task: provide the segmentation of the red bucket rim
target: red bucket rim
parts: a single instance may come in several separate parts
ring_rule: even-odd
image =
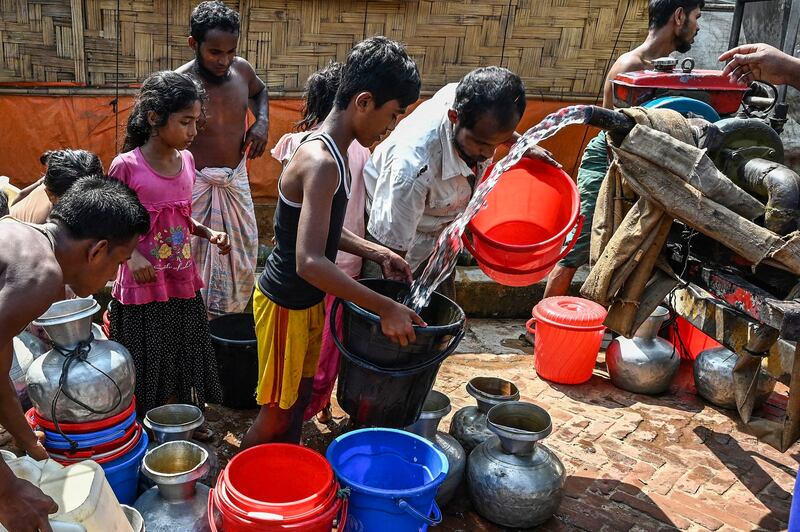
[[[82,423],[64,422],[59,422],[62,431],[66,433],[79,433],[92,432],[107,429],[127,419],[136,410],[136,399],[133,397],[130,404],[125,410],[106,419]],[[31,427],[39,426],[48,430],[52,431],[56,430],[55,424],[50,420],[45,418],[33,406],[26,414],[26,418]]]
[[[473,239],[477,240],[476,235],[480,236],[481,244],[503,251],[524,252],[552,246],[563,240],[570,231],[574,228],[580,212],[580,196],[575,183],[569,175],[564,170],[543,162],[527,158],[523,158],[507,171],[513,170],[520,166],[544,166],[551,170],[562,174],[566,179],[572,200],[572,206],[568,223],[558,233],[547,240],[533,244],[508,244],[492,240],[483,232],[475,228],[473,220],[469,221],[467,226],[473,235]],[[489,176],[494,166],[494,163],[485,171],[483,180]],[[486,199],[491,195],[491,190]]]
[[[224,481],[220,481],[222,478],[222,472],[215,488],[215,497],[218,508],[224,508],[228,516],[249,524],[260,521],[272,523],[293,524],[315,518],[330,511],[333,507],[337,508],[341,503],[341,499],[337,496],[338,490],[338,483],[333,484],[327,496],[322,503],[304,512],[290,515],[285,515],[275,512],[270,512],[266,509],[254,508],[249,512],[241,508],[237,505],[236,501],[231,498],[228,492],[228,487]],[[253,518],[250,514],[259,512],[268,513],[281,516],[283,519],[266,519],[258,520]]]
[[[331,491],[335,492],[336,481],[331,467],[322,455],[313,450],[298,445],[279,443],[270,443],[252,447],[238,454],[230,461],[221,474],[222,482],[225,486],[226,496],[236,505],[240,504],[257,512],[273,513],[282,515],[288,520],[315,512],[319,513],[325,507],[322,503],[329,500]],[[323,489],[301,500],[282,503],[273,503],[254,499],[238,491],[230,479],[230,470],[234,468],[246,457],[257,453],[276,452],[285,457],[287,453],[296,453],[304,455],[305,460],[314,460],[324,467],[326,480],[323,480]]]

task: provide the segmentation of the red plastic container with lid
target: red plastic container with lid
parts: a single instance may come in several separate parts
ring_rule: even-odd
[[[532,318],[527,325],[528,331],[535,336],[534,353],[535,368],[540,377],[554,382],[566,384],[578,384],[590,380],[605,330],[603,323],[607,314],[606,309],[597,303],[579,297],[561,296],[543,299],[533,309]]]

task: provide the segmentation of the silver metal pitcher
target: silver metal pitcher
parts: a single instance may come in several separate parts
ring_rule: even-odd
[[[423,437],[430,441],[445,454],[448,460],[449,467],[447,476],[439,488],[436,495],[436,502],[440,507],[446,505],[453,497],[463,478],[466,465],[467,456],[462,446],[453,436],[438,430],[439,423],[451,410],[450,399],[444,394],[438,391],[432,390],[428,395],[424,404],[422,412],[417,422],[404,429]]]
[[[95,339],[78,355],[68,363],[68,359],[81,342],[88,342],[92,337],[91,316],[99,310],[99,305],[91,298],[61,301],[53,304],[34,324],[43,328],[54,344],[54,349],[33,361],[25,375],[29,397],[41,416],[47,419],[54,417],[61,422],[85,422],[101,420],[116,415],[130,406],[135,389],[135,367],[131,356],[125,347],[116,342]],[[59,394],[54,413],[51,406],[55,396]],[[94,412],[78,403],[89,406]],[[67,375],[62,375],[68,366]]]
[[[670,312],[664,307],[659,306],[636,331],[633,338],[620,337],[613,340],[606,351],[606,362],[612,383],[619,388],[636,393],[655,395],[666,392],[680,365],[680,357],[671,343],[657,336],[661,326]]]
[[[550,450],[538,442],[548,436],[552,430],[551,418],[543,408],[529,403],[514,401],[494,406],[488,414],[488,426],[495,436],[476,447],[468,458],[467,477],[470,496],[474,506],[481,516],[497,524],[515,529],[534,527],[547,521],[559,507],[563,494],[566,476],[565,469],[559,458]]]
[[[469,406],[459,409],[452,419],[449,432],[462,446],[468,454],[478,445],[494,435],[487,425],[486,417],[490,409],[494,406],[505,402],[518,400],[520,396],[517,386],[511,382],[504,379],[493,377],[475,377],[468,382],[466,386],[467,392],[477,400],[477,406]]]
[[[729,409],[736,409],[736,403],[733,371],[737,360],[736,353],[724,347],[718,347],[701,351],[695,360],[693,365],[695,385],[699,394],[705,399],[716,406]],[[764,403],[772,392],[776,381],[762,368],[759,373],[754,409]]]
[[[142,464],[142,473],[153,481],[157,485],[147,491],[136,500],[134,507],[142,516],[149,532],[205,532],[210,530],[208,519],[208,506],[209,488],[197,482],[208,470],[208,452],[199,446],[187,441],[175,441],[162,444],[147,453]]]

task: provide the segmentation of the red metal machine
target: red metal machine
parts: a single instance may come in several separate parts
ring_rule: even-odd
[[[669,57],[654,60],[654,69],[620,74],[613,81],[614,105],[619,108],[640,106],[648,101],[665,96],[682,96],[707,103],[722,116],[735,114],[739,109],[743,99],[749,88],[732,82],[718,70],[694,70],[694,61],[690,58],[683,59],[680,70],[676,68],[677,60]]]

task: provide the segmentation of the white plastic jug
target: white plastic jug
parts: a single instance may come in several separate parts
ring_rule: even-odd
[[[59,512],[50,516],[50,522],[54,532],[134,532],[106,479],[103,469],[94,461],[84,461],[64,467],[53,460],[37,461],[26,456],[5,461],[16,475],[36,485],[59,505]],[[0,525],[0,531],[7,531]]]

